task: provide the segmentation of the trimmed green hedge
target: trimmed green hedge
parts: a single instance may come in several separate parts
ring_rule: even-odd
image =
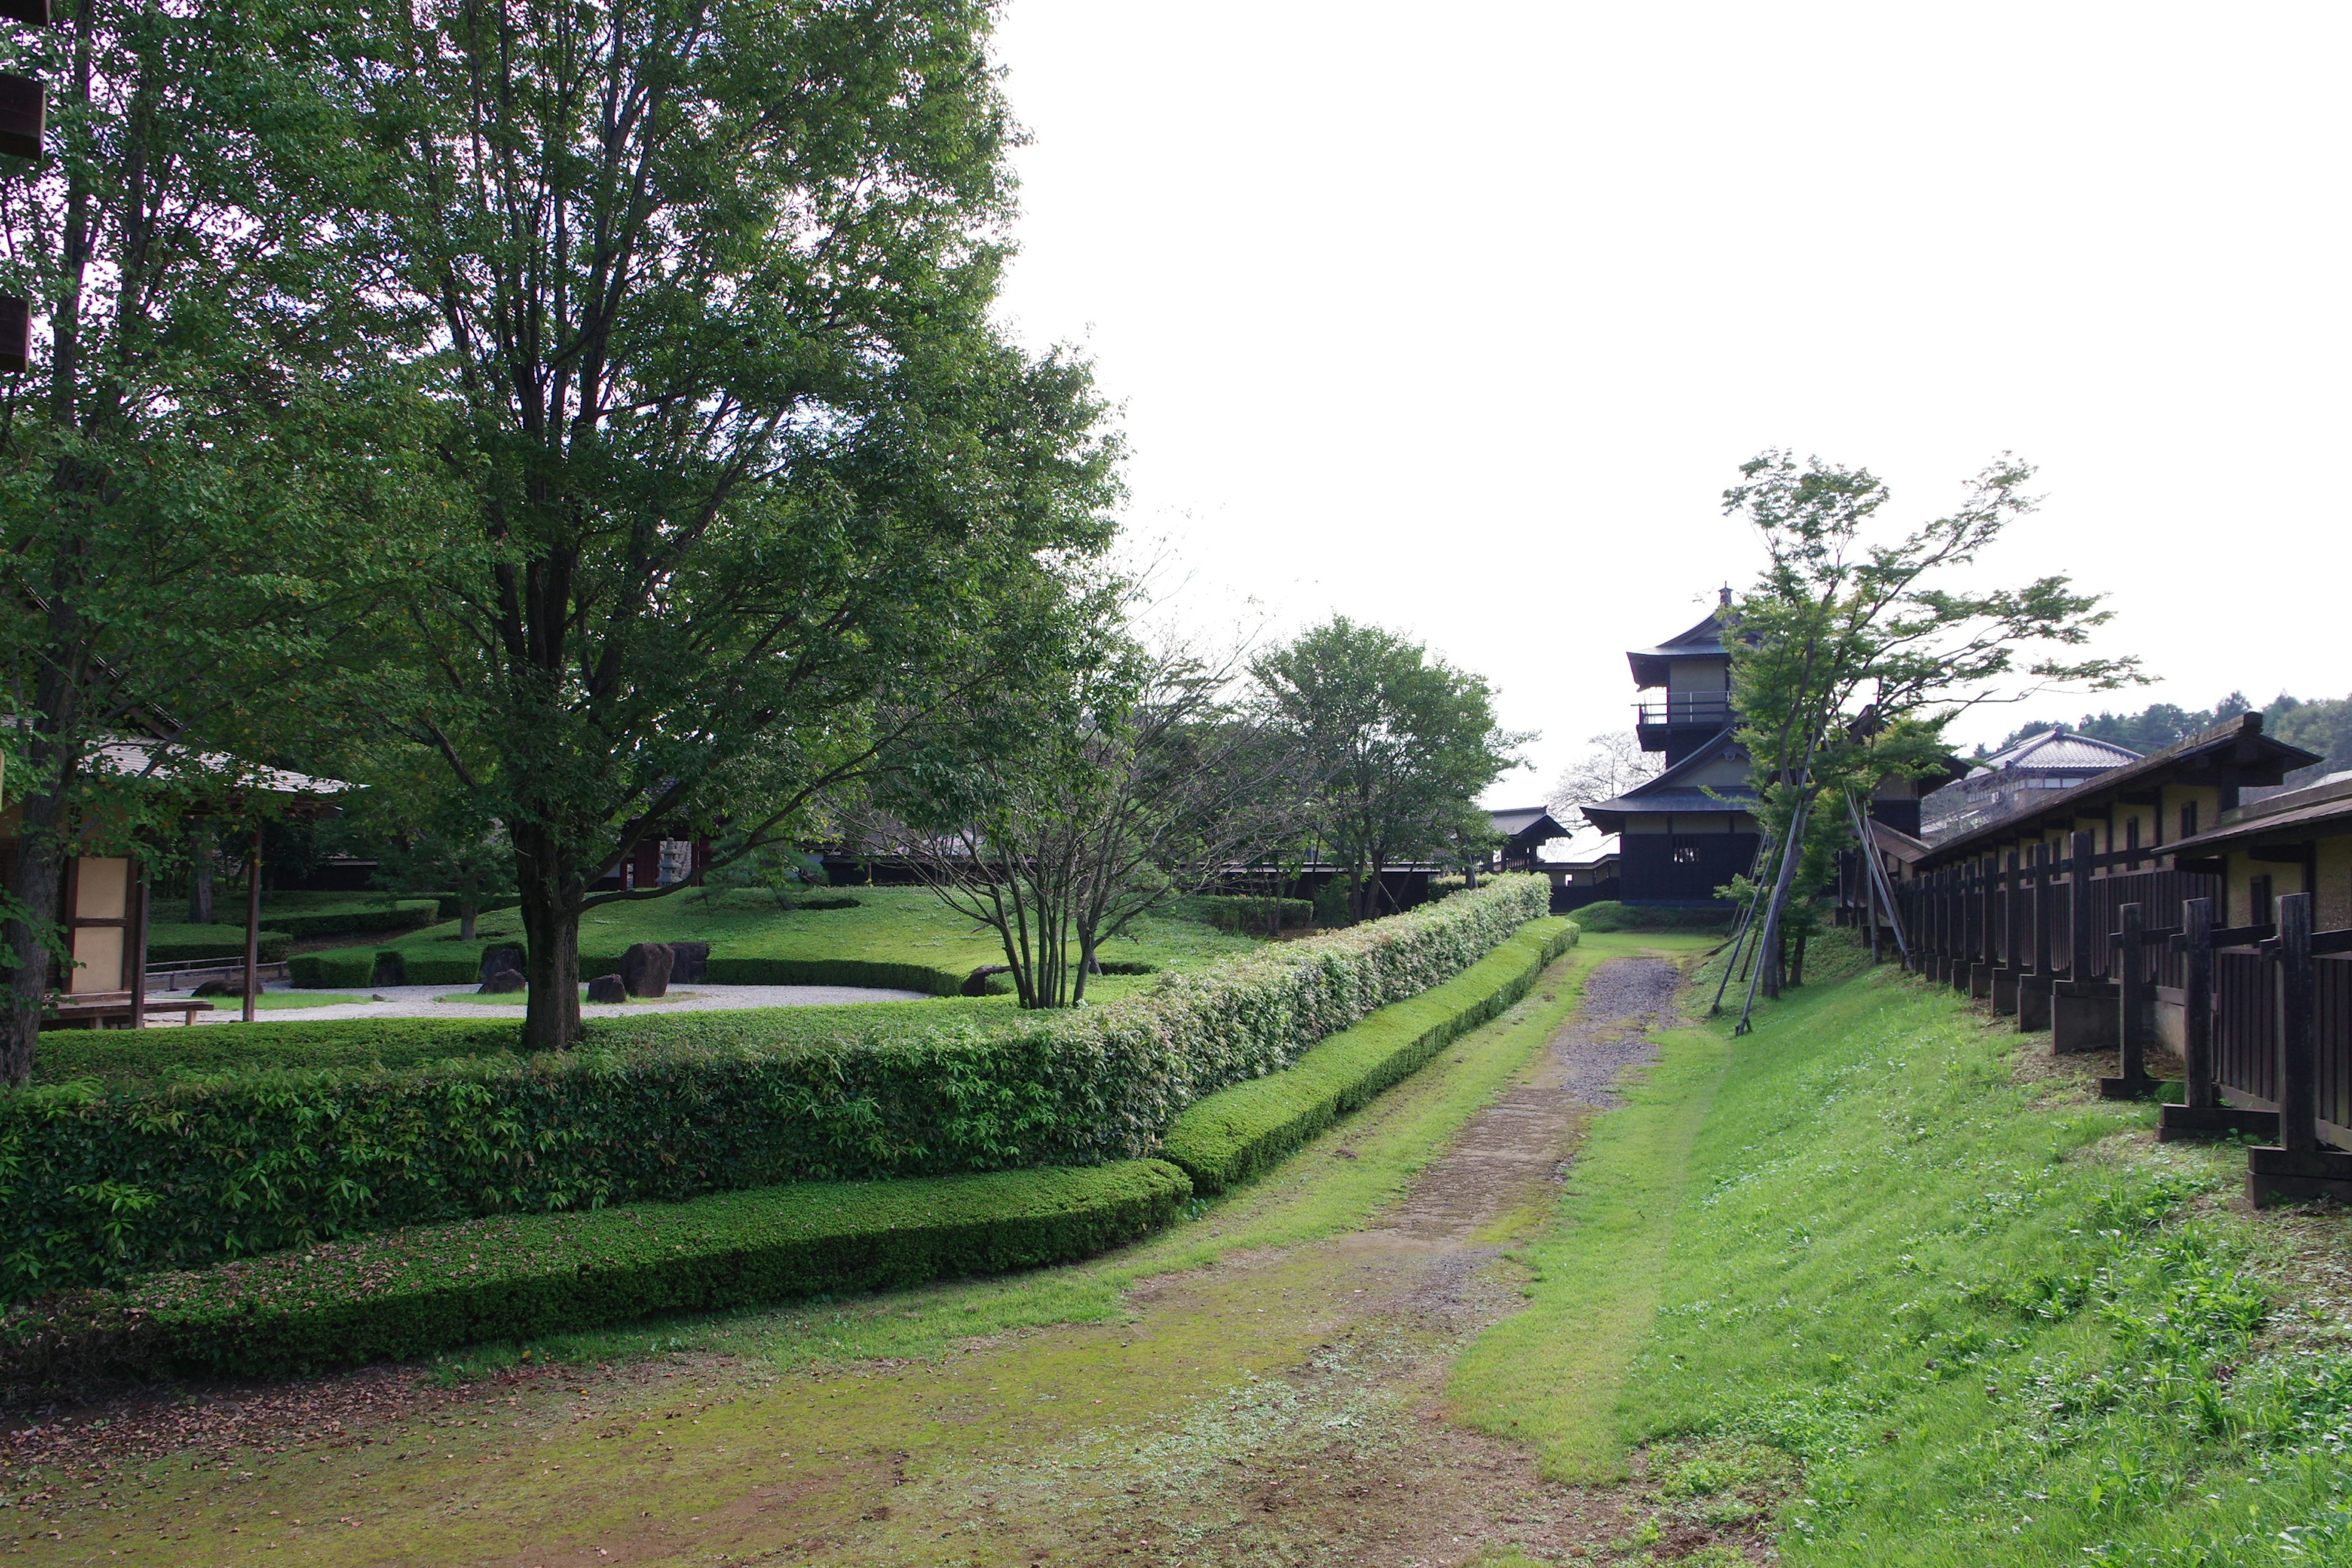
[[[1181,1166],[1203,1192],[1219,1191],[1255,1177],[1328,1126],[1421,1068],[1454,1039],[1497,1016],[1525,995],[1543,968],[1575,943],[1580,929],[1565,918],[1531,921],[1520,932],[1461,975],[1416,997],[1392,1005],[1307,1050],[1287,1069],[1224,1089],[1198,1101],[1177,1118],[1162,1144],[1162,1156]]]
[[[820,1294],[903,1287],[946,1276],[991,1273],[1073,1260],[1132,1240],[1174,1220],[1192,1190],[1181,1170],[1157,1160],[873,1184],[789,1185],[663,1205],[488,1219],[408,1230],[151,1279],[121,1292],[93,1291],[15,1311],[0,1330],[0,1379],[24,1388],[125,1363],[252,1375],[281,1375],[334,1364],[415,1357],[462,1344],[593,1328],[660,1313],[727,1310]]]
[[[52,1085],[89,1079],[109,1084],[153,1088],[173,1078],[292,1068],[401,1068],[455,1058],[513,1055],[520,1046],[520,1020],[493,1015],[481,1018],[361,1018],[205,1025],[192,1030],[58,1030],[43,1035],[36,1058],[37,1082]]]
[[[926,965],[845,959],[730,958],[715,954],[709,962],[708,979],[714,984],[733,984],[847,986],[915,991],[936,996],[958,995],[966,976]],[[479,982],[479,946],[468,946],[461,955],[421,955],[413,950],[339,951],[295,955],[289,964],[292,984],[300,989],[347,989],[374,984],[378,961],[387,956],[400,960],[401,979],[385,984],[462,985]],[[579,967],[583,979],[620,971],[621,957],[583,954]]]
[[[1592,903],[1573,911],[1573,917],[1583,929],[1595,931],[1698,931],[1727,930],[1737,917],[1737,908],[1727,902],[1712,906],[1675,907],[1630,905],[1610,900]]]
[[[1191,905],[1204,922],[1221,931],[1272,931],[1277,911],[1283,930],[1296,930],[1313,922],[1316,906],[1310,900],[1252,895],[1202,897]]]
[[[415,896],[434,899],[436,904],[436,921],[458,921],[462,917],[461,899],[455,893],[432,893]],[[520,895],[505,895],[481,899],[475,904],[478,915],[520,907]]]
[[[1099,1007],[1049,1013],[934,1002],[885,1031],[819,1039],[767,1012],[654,1016],[601,1025],[582,1050],[553,1056],[485,1056],[409,1068],[241,1073],[142,1089],[50,1084],[0,1096],[0,1291],[11,1299],[399,1226],[698,1195],[779,1184],[1101,1163],[1150,1155],[1176,1114],[1206,1093],[1287,1067],[1302,1048],[1464,972],[1546,909],[1548,879],[1516,876],[1407,914],[1249,953],[1202,970],[1162,974],[1149,990]]]
[[[150,925],[147,960],[150,965],[227,961],[242,962],[245,955],[245,932],[242,926],[155,922]],[[272,963],[284,961],[296,936],[274,926],[257,932],[260,962]]]
[[[346,902],[322,904],[294,909],[265,910],[264,917],[273,929],[285,931],[299,940],[352,932],[408,930],[431,924],[438,918],[439,902],[432,897],[403,899],[388,904],[381,899],[355,897]]]

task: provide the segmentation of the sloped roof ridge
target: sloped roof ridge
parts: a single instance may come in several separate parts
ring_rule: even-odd
[[[1672,786],[1680,782],[1683,776],[1717,759],[1717,749],[1735,736],[1737,724],[1727,724],[1701,745],[1694,748],[1683,760],[1609,801],[1598,803],[1591,809],[1610,809],[1623,802],[1635,802],[1643,794]],[[1748,786],[1735,786],[1745,790]]]
[[[2001,752],[1981,760],[1980,765],[1989,768],[2014,765],[2042,751],[2063,742],[2099,749],[2126,761],[2139,760],[2144,754],[2126,746],[2059,725],[2021,741]]]
[[[1980,837],[2008,832],[2020,820],[2056,814],[2091,795],[2125,784],[2132,778],[2156,770],[2185,754],[2231,741],[2265,738],[2280,750],[2305,759],[2299,766],[2321,760],[2315,754],[2263,734],[2262,713],[2249,710],[2129,763],[2105,772],[2052,796],[1934,844],[1932,853],[1941,857]]]

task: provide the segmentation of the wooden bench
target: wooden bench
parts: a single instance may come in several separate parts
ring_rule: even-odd
[[[60,1003],[42,1018],[42,1028],[96,1028],[129,1026],[132,1011],[128,994],[103,994],[84,998],[69,998]],[[142,1008],[149,1018],[158,1014],[181,1013],[184,1026],[193,1026],[197,1014],[216,1010],[214,1002],[202,998],[149,1000]]]

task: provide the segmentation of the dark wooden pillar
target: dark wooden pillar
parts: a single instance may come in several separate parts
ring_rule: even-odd
[[[126,934],[126,962],[130,1005],[129,1029],[145,1028],[146,975],[152,889],[144,857],[134,853],[130,859],[131,887],[130,927]]]
[[[2090,882],[2095,849],[2095,835],[2087,829],[2074,833],[2071,863],[2070,926],[2071,948],[2068,978],[2078,983],[2087,983],[2094,975],[2092,957],[2098,936],[2094,925]]]
[[[2148,1098],[2154,1093],[2158,1082],[2146,1072],[2147,1047],[2153,1026],[2153,987],[2150,984],[2144,906],[2137,901],[2121,906],[2116,937],[2117,1026],[2120,1059],[2119,1076],[2101,1079],[2101,1097],[2113,1100]]]
[[[253,833],[248,870],[248,891],[246,938],[245,977],[242,1020],[248,1023],[256,1021],[259,991],[257,940],[259,927],[262,863],[262,834],[257,825]]]
[[[2212,900],[2193,898],[2184,903],[2182,941],[2185,959],[2185,1017],[2184,1022],[2185,1104],[2200,1110],[2219,1105],[2211,1051],[2213,955],[2210,936],[2214,927]]]
[[[2293,1153],[2316,1151],[2316,1077],[2313,1022],[2315,972],[2311,942],[2313,928],[2312,895],[2307,892],[2284,896],[2275,900],[2277,918],[2276,960],[2279,992],[2278,1023],[2279,1145]]]
[[[2032,856],[2034,868],[2033,889],[2033,968],[2038,974],[2048,976],[2054,973],[2053,940],[2056,892],[2053,872],[2051,847],[2046,841],[2035,846]]]

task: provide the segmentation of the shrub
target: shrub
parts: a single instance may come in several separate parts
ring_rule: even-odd
[[[345,901],[305,906],[297,910],[279,908],[266,910],[265,916],[273,929],[285,931],[299,940],[352,932],[406,930],[432,923],[438,916],[438,903],[431,897],[405,899],[388,903],[382,899],[352,898]]]
[[[455,893],[437,892],[415,895],[434,900],[436,905],[436,922],[452,921],[461,918],[461,896]],[[474,901],[478,915],[520,907],[520,895],[483,897]]]
[[[1661,907],[1629,905],[1612,900],[1592,903],[1572,912],[1571,918],[1584,930],[1594,931],[1704,931],[1727,929],[1736,917],[1737,910],[1727,903],[1708,907]]]
[[[155,922],[150,925],[147,958],[149,964],[197,963],[215,961],[244,961],[246,934],[242,926]],[[260,962],[272,963],[285,961],[295,936],[275,927],[257,933]]]
[[[717,1310],[838,1291],[904,1287],[944,1276],[989,1273],[1071,1260],[1129,1241],[1172,1221],[1192,1192],[1173,1165],[1151,1161],[874,1184],[788,1185],[664,1205],[489,1219],[417,1228],[152,1279],[121,1293],[99,1291],[14,1312],[0,1335],[0,1377],[21,1388],[126,1363],[253,1375],[281,1375],[331,1364],[414,1357],[461,1344],[591,1328],[664,1312]]]
[[[455,1058],[513,1054],[521,1044],[519,1021],[490,1016],[482,1019],[363,1018],[205,1025],[194,1029],[55,1031],[43,1035],[36,1058],[37,1082],[61,1083],[85,1079],[152,1087],[169,1079],[287,1068],[397,1068]]]
[[[1217,930],[1266,933],[1275,930],[1277,913],[1282,930],[1294,930],[1312,923],[1317,909],[1310,900],[1249,895],[1209,897],[1198,900],[1194,906],[1201,919]]]
[[[1163,1142],[1162,1156],[1181,1167],[1202,1191],[1215,1192],[1254,1177],[1329,1125],[1421,1068],[1448,1043],[1504,1011],[1524,995],[1545,966],[1575,943],[1579,928],[1564,919],[1538,920],[1462,974],[1416,997],[1392,1005],[1310,1048],[1286,1070],[1224,1089],[1196,1102],[1177,1118]]]
[[[373,951],[341,951],[296,954],[288,961],[291,984],[298,988],[341,990],[373,985],[378,955]]]
[[[557,1056],[485,1056],[407,1068],[241,1073],[139,1090],[42,1085],[0,1097],[0,1286],[9,1298],[402,1225],[642,1201],[777,1184],[1098,1163],[1149,1155],[1175,1114],[1205,1093],[1286,1067],[1304,1047],[1460,973],[1545,909],[1549,882],[1518,876],[1401,916],[1244,955],[1202,971],[1164,974],[1147,991],[1096,1009],[1023,1014],[995,1003],[929,1003],[885,1031],[815,1039],[784,1010],[652,1016],[600,1026],[582,1050]]]

